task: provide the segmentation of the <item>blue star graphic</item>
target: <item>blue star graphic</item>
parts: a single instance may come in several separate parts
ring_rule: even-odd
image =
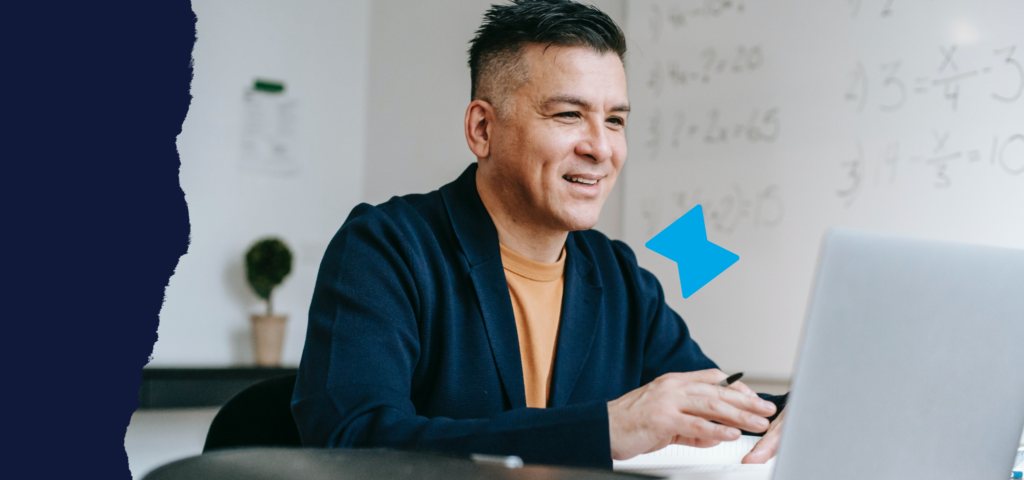
[[[678,267],[683,298],[688,298],[740,259],[739,256],[709,241],[707,237],[702,206],[697,205],[659,233],[645,244],[647,248],[676,262]]]

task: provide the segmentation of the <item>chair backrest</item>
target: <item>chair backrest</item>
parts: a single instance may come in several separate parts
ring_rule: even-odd
[[[233,397],[220,409],[210,426],[203,450],[204,453],[219,449],[254,446],[301,446],[301,440],[290,409],[291,398],[296,380],[296,374],[292,374],[262,381],[247,388]]]

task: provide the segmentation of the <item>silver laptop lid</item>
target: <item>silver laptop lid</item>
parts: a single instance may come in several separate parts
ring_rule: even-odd
[[[1000,479],[1008,477],[1024,423],[1024,251],[900,238],[835,228],[826,235],[804,332],[774,476],[776,480],[811,479]]]

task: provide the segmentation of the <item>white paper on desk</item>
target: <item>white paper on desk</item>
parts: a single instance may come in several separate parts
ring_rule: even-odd
[[[732,479],[769,479],[774,466],[774,459],[763,465],[743,465],[739,463],[761,438],[754,436],[742,436],[738,440],[731,442],[724,442],[712,448],[701,448],[673,445],[649,454],[643,454],[628,460],[612,462],[614,470],[619,471],[652,475],[669,476],[674,479],[701,479],[705,480]]]

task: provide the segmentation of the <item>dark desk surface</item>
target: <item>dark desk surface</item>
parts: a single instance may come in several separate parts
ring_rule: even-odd
[[[598,480],[646,479],[651,477],[618,473],[606,470],[528,465],[513,470],[499,465],[480,464],[460,457],[437,454],[376,449],[345,449],[249,448],[218,451],[177,461],[161,467],[144,476],[144,480],[195,480],[210,479],[233,480],[327,480],[412,479],[423,480],[440,479],[449,480],[487,479],[534,480],[591,479]]]
[[[142,373],[142,382],[139,394],[140,408],[177,408],[220,407],[233,396],[249,386],[263,380],[296,373],[298,368],[290,367],[183,367],[179,368],[143,368]]]

